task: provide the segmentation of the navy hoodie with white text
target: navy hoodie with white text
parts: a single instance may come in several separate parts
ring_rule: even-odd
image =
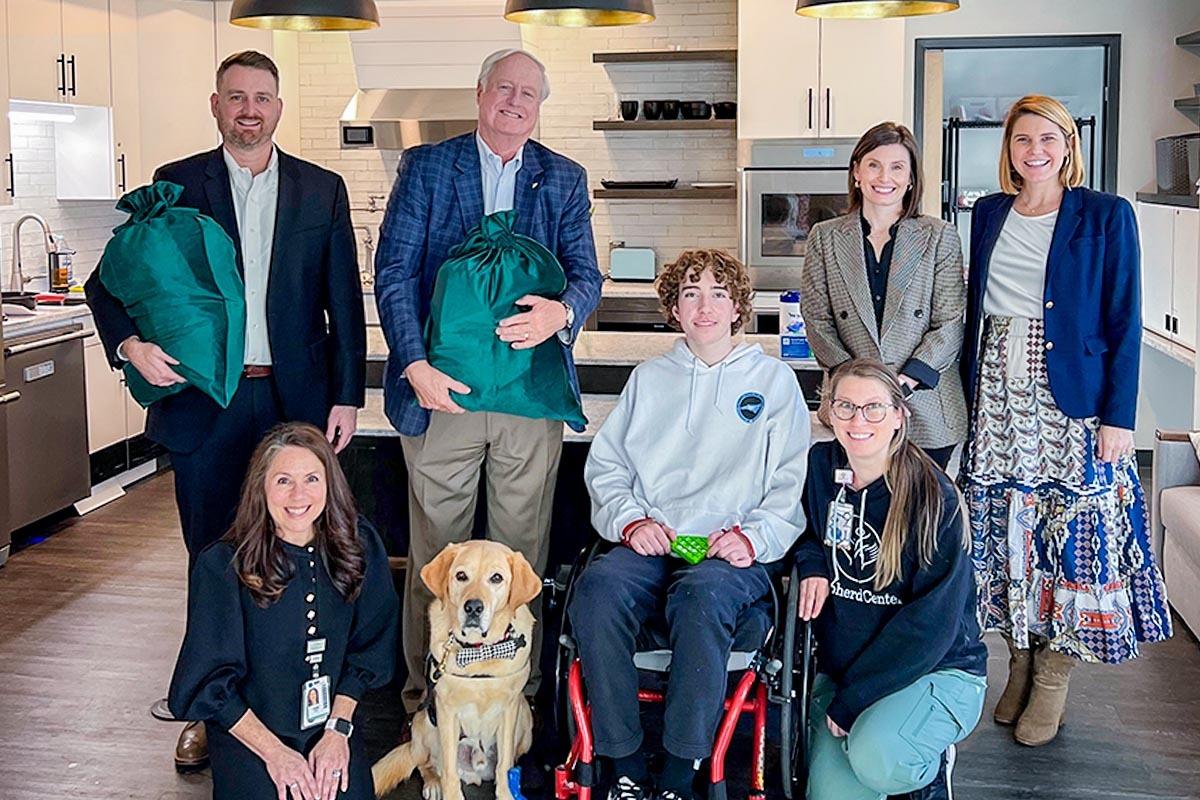
[[[891,495],[883,476],[857,492],[848,486],[843,500],[854,509],[850,548],[835,551],[823,543],[830,506],[842,486],[834,481],[834,470],[848,466],[845,452],[835,440],[814,444],[810,451],[804,502],[808,526],[797,547],[796,561],[800,578],[819,576],[830,579],[830,595],[813,625],[818,645],[818,671],[831,677],[837,688],[827,716],[847,731],[860,714],[874,703],[934,671],[953,669],[985,677],[987,653],[976,618],[976,587],[970,555],[964,547],[961,510],[951,479],[939,471],[943,507],[932,563],[921,565],[916,535],[908,536],[902,556],[900,578],[881,590],[875,590],[876,565]]]

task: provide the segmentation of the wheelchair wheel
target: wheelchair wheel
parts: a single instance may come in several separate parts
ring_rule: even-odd
[[[565,578],[561,581],[563,594],[561,609],[561,623],[555,663],[555,717],[556,733],[560,741],[568,746],[574,741],[577,731],[575,720],[570,708],[567,689],[570,667],[578,654],[567,613],[573,594],[574,587],[582,572],[598,554],[600,542],[583,547],[571,564]]]
[[[781,708],[781,749],[780,758],[784,793],[788,800],[801,800],[805,795],[807,772],[807,757],[809,730],[809,689],[811,685],[812,638],[810,623],[800,621],[797,616],[800,582],[794,567],[789,578],[781,657],[780,693],[784,701]],[[797,628],[801,629],[799,649],[797,653]]]

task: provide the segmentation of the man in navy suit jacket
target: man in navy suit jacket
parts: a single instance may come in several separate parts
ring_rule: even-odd
[[[280,152],[271,139],[282,112],[276,65],[262,53],[248,51],[232,55],[221,64],[210,103],[224,142],[221,147],[160,167],[153,178],[183,185],[181,203],[217,220],[234,242],[246,287],[247,313],[246,368],[230,405],[223,409],[198,389],[187,388],[149,406],[146,435],[170,451],[183,534],[190,561],[228,529],[237,507],[242,481],[254,448],[269,428],[282,421],[307,421],[323,429],[340,450],[351,440],[365,395],[365,327],[361,288],[346,187],[338,175]],[[117,369],[130,362],[151,384],[162,386],[185,382],[171,367],[178,362],[154,343],[142,341],[130,316],[99,280],[99,267],[86,283],[87,299],[111,365]],[[203,726],[194,723],[185,728],[175,754],[179,769],[201,768],[207,758]]]
[[[478,130],[431,146],[417,147],[404,152],[382,226],[376,262],[375,291],[383,329],[390,350],[385,379],[385,410],[401,435],[409,475],[410,541],[404,608],[404,643],[409,675],[403,701],[411,714],[424,692],[424,662],[429,638],[427,608],[432,597],[419,578],[420,569],[447,544],[470,537],[481,467],[487,470],[488,536],[521,552],[539,572],[545,568],[551,505],[562,442],[562,422],[487,412],[464,413],[449,394],[470,392],[468,387],[432,367],[427,361],[423,333],[437,272],[449,253],[486,214],[514,208],[516,232],[539,241],[557,256],[565,271],[568,288],[557,298],[526,296],[518,304],[527,310],[500,321],[495,330],[479,330],[480,342],[494,336],[520,350],[557,338],[576,393],[578,388],[570,346],[599,301],[601,278],[597,266],[586,174],[581,166],[530,139],[549,89],[543,65],[523,50],[504,50],[487,57],[477,83]],[[532,690],[537,684],[538,641],[534,641]]]

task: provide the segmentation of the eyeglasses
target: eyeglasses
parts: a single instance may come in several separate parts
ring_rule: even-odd
[[[836,400],[831,403],[831,409],[834,416],[843,421],[851,421],[861,411],[864,419],[869,423],[880,423],[886,418],[889,409],[895,408],[895,404],[875,402],[863,405],[859,405],[843,400]]]

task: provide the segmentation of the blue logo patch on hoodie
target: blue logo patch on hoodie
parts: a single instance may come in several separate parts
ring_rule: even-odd
[[[764,397],[760,394],[755,392],[748,392],[739,397],[737,404],[737,413],[742,420],[747,423],[751,423],[761,415],[765,405]]]

